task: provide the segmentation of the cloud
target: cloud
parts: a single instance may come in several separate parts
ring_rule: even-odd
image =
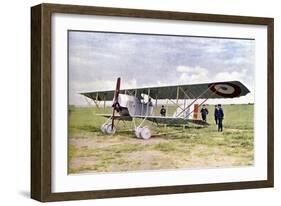
[[[238,80],[243,81],[243,80],[245,81],[247,77],[246,69],[241,71],[224,72],[220,72],[215,75],[214,80],[217,81],[229,81]]]
[[[231,59],[224,60],[224,62],[222,63],[229,65],[242,65],[249,64],[253,63],[254,59],[253,57],[255,56],[249,56],[251,57],[247,56],[245,57],[244,55],[243,57],[229,58]]]
[[[177,72],[181,73],[180,77],[179,78],[180,83],[186,84],[191,82],[194,83],[198,83],[203,82],[210,81],[209,75],[209,71],[205,68],[203,68],[199,66],[192,67],[188,66],[181,66],[183,65],[179,66],[176,69]]]
[[[77,32],[69,32],[69,77],[70,99],[78,104],[82,103],[78,92],[85,91],[109,90],[114,89],[117,77],[121,77],[121,88],[130,88],[150,86],[161,86],[183,84],[203,83],[207,82],[231,80],[238,80],[254,89],[254,46],[255,44],[253,40],[226,39],[220,38],[186,37],[179,36],[128,34],[97,32]]]
[[[192,66],[185,66],[181,65],[176,68],[176,71],[180,73],[179,80],[182,82],[188,82],[197,83],[221,81],[236,81],[234,80],[240,81],[248,83],[250,82],[252,77],[248,75],[248,70],[244,69],[237,70],[233,69],[230,71],[210,72],[212,70],[198,66],[190,67]]]
[[[69,103],[72,104],[86,104],[85,98],[81,95],[78,93],[86,92],[101,91],[114,90],[116,85],[116,80],[108,80],[102,79],[97,81],[89,82],[76,82],[72,83],[70,88],[69,91]],[[138,87],[137,86],[137,80],[135,79],[125,81],[121,81],[121,89],[134,88]]]

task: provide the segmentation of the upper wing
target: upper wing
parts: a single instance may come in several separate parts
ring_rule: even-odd
[[[241,82],[237,81],[229,81],[225,82],[204,83],[200,84],[180,85],[171,86],[153,87],[138,88],[132,89],[126,89],[120,90],[120,93],[125,93],[139,96],[142,94],[149,94],[152,98],[156,99],[176,99],[178,96],[178,99],[189,99],[202,98],[206,99],[213,98],[232,98],[237,97],[244,96],[250,92],[247,87],[242,84]],[[104,101],[108,101],[113,99],[114,95],[114,89],[109,91],[100,91],[80,93],[85,96],[94,100]]]
[[[134,118],[146,119],[146,120],[157,123],[161,124],[176,125],[181,125],[191,123],[199,125],[205,125],[205,126],[209,125],[208,123],[202,120],[191,119],[187,119],[176,117],[170,117],[152,116],[134,116]]]

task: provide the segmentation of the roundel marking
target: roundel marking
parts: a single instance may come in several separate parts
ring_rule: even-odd
[[[223,82],[221,83],[217,83],[209,84],[209,86],[208,86],[210,90],[218,95],[222,96],[223,97],[229,98],[238,97],[241,93],[241,88],[238,86],[234,84],[227,82],[223,83]]]

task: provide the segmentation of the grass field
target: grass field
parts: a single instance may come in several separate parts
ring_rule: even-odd
[[[225,115],[224,124],[224,131],[219,133],[214,122],[213,115],[214,108],[210,104],[208,119],[210,126],[206,127],[200,127],[195,125],[191,125],[184,129],[181,127],[170,127],[164,128],[163,126],[157,127],[149,123],[146,124],[153,130],[153,136],[148,140],[136,139],[133,133],[131,122],[126,122],[126,126],[122,121],[118,125],[117,133],[112,136],[104,135],[100,130],[100,126],[107,120],[104,118],[93,115],[99,113],[111,113],[111,108],[101,109],[100,111],[96,108],[74,107],[70,107],[69,112],[69,121],[68,170],[69,174],[87,172],[113,172],[162,169],[189,168],[226,167],[253,165],[254,159],[253,115],[254,105],[227,105],[223,106]],[[169,113],[172,114],[174,109],[169,107]]]

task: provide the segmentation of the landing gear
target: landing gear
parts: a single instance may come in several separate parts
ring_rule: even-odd
[[[151,138],[152,133],[149,127],[147,126],[140,126],[143,124],[141,124],[138,126],[137,127],[134,121],[134,131],[135,135],[137,138],[147,140]],[[108,135],[112,135],[116,133],[116,127],[118,124],[117,122],[116,126],[112,125],[111,121],[110,123],[111,118],[110,118],[101,126],[100,130],[101,128],[102,133]]]
[[[140,127],[136,127],[135,130],[135,134],[137,138],[141,138],[141,134],[139,133],[141,133],[141,129],[143,128]]]
[[[148,140],[151,136],[151,130],[147,127],[137,127],[135,130],[135,134],[137,138],[141,138],[145,140]]]
[[[108,134],[111,135],[115,134],[116,130],[116,128],[114,125],[113,128],[111,124],[104,124],[101,126],[101,130],[104,134]]]

